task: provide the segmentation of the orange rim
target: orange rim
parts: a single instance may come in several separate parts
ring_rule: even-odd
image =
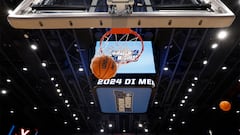
[[[132,32],[133,31],[129,28],[112,28],[110,31],[110,33],[115,34],[127,34]]]

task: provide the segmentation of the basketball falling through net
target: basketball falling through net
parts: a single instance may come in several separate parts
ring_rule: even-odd
[[[90,67],[94,75],[99,79],[109,79],[115,76],[117,71],[117,67],[118,67],[123,64],[129,64],[129,63],[138,61],[144,49],[144,46],[143,41],[141,37],[138,33],[134,31],[129,28],[112,28],[111,30],[107,32],[101,37],[100,42],[100,46],[98,51],[94,58],[92,59]]]

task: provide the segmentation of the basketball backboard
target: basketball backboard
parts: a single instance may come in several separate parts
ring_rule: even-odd
[[[92,0],[91,6],[86,8],[76,5],[62,5],[60,6],[53,2],[58,2],[51,0],[23,0],[23,2],[8,16],[8,20],[11,25],[15,28],[34,29],[55,29],[78,28],[208,28],[227,27],[231,25],[235,17],[235,15],[219,0],[209,0],[207,4],[205,0],[198,0],[198,1],[189,6],[161,6],[160,4],[160,8],[154,8],[153,9],[154,5],[152,5],[150,0],[144,0],[144,5],[138,4],[132,6],[142,6],[147,10],[141,11],[126,12],[129,14],[114,14],[110,13],[110,8],[108,8],[108,11],[101,11],[101,12],[94,10],[97,6],[98,0]],[[132,3],[130,3],[130,8]]]

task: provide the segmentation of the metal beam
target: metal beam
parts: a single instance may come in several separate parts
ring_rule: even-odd
[[[186,78],[193,63],[199,51],[201,46],[202,46],[203,42],[206,37],[208,30],[207,28],[204,32],[204,33],[200,40],[198,45],[197,46],[197,47],[194,52],[194,54],[193,54],[190,62],[186,70],[185,71],[185,72],[181,80],[180,84],[179,84],[175,93],[173,96],[171,103],[172,105],[175,100],[173,99],[176,99],[177,96],[181,90],[181,88]]]
[[[98,0],[92,0],[90,10],[89,8],[89,12],[95,12],[96,7],[98,2]]]
[[[34,0],[24,0],[14,11],[13,13],[8,16],[8,20],[11,26],[15,28],[34,29],[55,29],[78,28],[92,28],[90,27],[99,28],[112,28],[114,27],[123,28],[127,27],[132,28],[187,28],[208,28],[227,27],[231,25],[235,18],[235,16],[223,3],[218,0],[211,0],[211,11],[181,10],[170,10],[147,12],[134,12],[131,14],[119,16],[110,14],[107,12],[88,12],[84,11],[70,12],[63,12],[63,11],[48,13],[41,13],[32,11],[30,6]]]
[[[76,32],[73,28],[72,33],[73,31],[73,36],[77,44],[77,47],[79,51],[79,56],[81,60],[84,70],[84,72],[86,76],[88,84],[91,90],[93,88],[90,77],[89,67],[88,69],[89,61],[88,63],[85,57],[84,59],[84,53],[83,55],[84,51],[81,51],[81,46],[80,48],[81,45],[76,33]]]
[[[163,98],[162,103],[165,103],[166,100],[170,98],[169,97],[172,91],[172,89],[174,85],[173,80],[174,82],[174,78],[178,68],[179,68],[179,65],[182,59],[183,53],[184,52],[188,42],[191,34],[192,32],[191,28],[190,30],[189,28],[188,33],[184,42],[183,46],[181,50],[176,64],[174,68],[174,70],[171,76],[171,78],[169,82],[166,90],[164,95],[165,95]]]
[[[239,36],[239,32],[236,33],[234,33],[234,37],[236,38],[232,38],[237,40],[233,41],[230,41],[227,43],[232,45],[230,46],[225,46],[224,49],[222,48],[216,52],[214,52],[213,56],[211,58],[208,63],[208,67],[210,65],[215,67],[217,68],[212,68],[212,70],[211,71],[207,71],[204,69],[200,72],[199,76],[199,80],[202,80],[202,78],[207,78],[208,80],[208,82],[204,84],[203,83],[201,84],[205,87],[201,87],[201,91],[198,94],[194,99],[192,102],[193,103],[194,103],[198,102],[203,95],[204,92],[206,92],[209,85],[212,81],[216,77],[218,73],[221,69],[221,65],[225,64],[224,63],[234,50],[237,45],[239,44],[240,40],[238,34]],[[200,89],[200,84],[197,84],[195,89]],[[215,61],[216,58],[222,60],[220,61]],[[210,78],[208,77],[209,73],[211,73],[211,77]]]
[[[28,88],[31,89],[31,90],[36,97],[38,97],[37,94],[38,93],[35,93],[34,89],[31,85],[25,78],[23,74],[18,70],[16,65],[12,62],[8,55],[4,52],[2,47],[0,45],[0,55],[4,57],[1,58],[4,59],[8,62],[10,66],[7,68],[11,68],[12,67],[15,74],[15,76],[19,76],[24,82],[26,84],[24,89],[20,86],[18,82],[15,82],[14,87],[17,90],[14,90],[13,95],[15,96],[16,93],[20,94],[17,96],[21,96],[21,98],[25,99],[28,103],[29,104],[33,104],[34,102],[32,98],[34,97],[31,98],[26,95],[26,89],[25,92],[23,90]],[[1,71],[3,71],[7,74],[6,68],[0,67]]]
[[[57,35],[58,39],[59,37],[60,44],[62,47],[65,55],[70,67],[70,69],[73,75],[73,77],[76,83],[78,90],[76,90],[77,96],[81,97],[80,100],[81,98],[81,102],[83,102],[83,105],[87,105],[86,99],[85,99],[82,88],[79,83],[77,76],[75,72],[71,61],[66,48],[64,44],[64,42],[61,36],[59,31],[56,31]],[[89,125],[84,114],[81,111],[80,115],[81,113],[82,118],[84,121],[88,128],[89,129],[90,129]],[[79,93],[78,91],[79,89]]]
[[[80,47],[81,45],[76,33],[76,32],[74,29],[72,30],[74,38],[77,44],[77,47],[79,51],[79,56],[81,60],[84,70],[84,74],[85,73],[88,84],[88,85],[90,89],[89,91],[90,91],[94,88],[93,87],[90,77],[90,72],[88,67],[89,63],[84,56],[87,56],[85,55],[87,54],[84,55],[84,51],[81,51],[81,47]],[[93,92],[90,92],[93,100],[94,100],[95,104],[96,102],[96,101],[93,94],[91,93]],[[97,104],[94,105],[97,106]]]
[[[161,80],[163,75],[163,69],[167,62],[168,56],[170,49],[170,47],[172,43],[175,32],[175,29],[173,29],[171,33],[171,35],[168,45],[164,49],[163,62],[160,55],[159,62],[159,71],[160,71],[159,73],[159,77],[157,82],[156,91],[157,89],[156,94],[155,92],[152,99],[151,107],[152,107],[156,98],[158,94],[159,89]]]
[[[60,42],[60,44],[62,47],[65,55],[70,67],[70,69],[73,75],[75,81],[78,88],[79,89],[75,92],[77,92],[79,97],[82,97],[80,98],[82,103],[85,105],[87,104],[87,102],[84,96],[82,88],[79,83],[79,81],[76,74],[72,63],[69,56],[66,48],[64,44],[64,42],[61,36],[59,31],[56,31],[58,37]]]
[[[151,1],[149,0],[144,0],[145,4],[145,5],[151,5]],[[153,8],[148,6],[146,8],[146,9],[148,12],[152,12],[153,10]]]

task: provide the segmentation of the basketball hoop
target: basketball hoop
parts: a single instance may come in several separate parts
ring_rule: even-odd
[[[127,64],[131,62],[137,62],[140,57],[144,49],[144,46],[143,41],[141,37],[138,33],[134,31],[129,28],[112,28],[111,30],[107,32],[101,37],[100,42],[100,50],[99,48],[100,55],[106,55],[111,56],[118,65],[121,64]]]

